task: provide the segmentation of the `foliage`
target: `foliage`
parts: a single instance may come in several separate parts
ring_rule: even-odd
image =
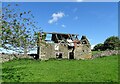
[[[116,50],[118,50],[120,47],[120,39],[116,36],[112,36],[110,37],[105,40],[104,45],[105,49]]]
[[[2,8],[0,8],[0,37],[2,33],[2,21],[1,23],[2,15]],[[0,40],[0,48],[2,45],[1,46],[2,43],[0,38]]]
[[[46,33],[43,33],[42,38],[42,40],[45,40],[46,38]]]
[[[39,31],[39,28],[35,25],[38,23],[34,21],[34,17],[31,11],[23,11],[21,12],[19,8],[18,10],[18,6],[20,5],[16,4],[14,5],[8,4],[7,6],[3,6],[2,11],[2,35],[0,37],[2,40],[2,47],[6,49],[15,50],[17,49],[15,48],[19,48],[24,50],[24,53],[27,53],[30,48],[35,46],[35,42],[34,33],[35,31]]]
[[[96,51],[101,50],[101,51],[104,50],[108,50],[106,49],[113,50],[119,50],[120,48],[120,41],[119,37],[115,36],[110,36],[112,37],[108,37],[104,42],[104,44],[100,43],[94,46],[93,50],[95,51],[98,50]]]
[[[93,50],[96,51],[100,51],[104,50],[104,44],[100,43],[96,45],[95,45]]]
[[[118,80],[118,56],[108,56],[110,57],[106,57],[89,60],[51,60],[45,61],[24,59],[19,60],[15,60],[3,63],[2,66],[2,76],[3,82],[117,82]]]

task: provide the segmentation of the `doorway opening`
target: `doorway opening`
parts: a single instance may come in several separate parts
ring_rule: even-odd
[[[74,59],[74,52],[69,52],[69,59]]]
[[[56,54],[56,58],[62,58],[62,56],[63,54],[59,52],[57,53]]]

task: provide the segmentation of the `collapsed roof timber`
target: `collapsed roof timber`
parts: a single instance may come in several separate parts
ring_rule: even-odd
[[[41,32],[43,33],[39,33],[38,48],[38,57],[36,57],[42,60],[47,60],[51,58],[55,58],[60,59],[58,58],[74,59],[84,59],[91,58],[91,46],[89,42],[86,37],[87,36],[82,36],[82,37],[79,41],[78,36],[78,34],[68,34],[64,33],[48,32]]]

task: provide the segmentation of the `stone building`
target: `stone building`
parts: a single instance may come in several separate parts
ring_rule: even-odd
[[[59,33],[51,32],[53,33],[47,32],[41,32],[43,33],[39,33],[38,46],[39,46],[38,49],[37,55],[38,53],[38,58],[42,60],[47,60],[51,58],[62,59],[60,58],[67,59],[86,59],[91,58],[92,54],[91,56],[91,46],[89,42],[86,37],[87,36],[82,36],[81,40],[78,39],[78,34],[71,34]]]

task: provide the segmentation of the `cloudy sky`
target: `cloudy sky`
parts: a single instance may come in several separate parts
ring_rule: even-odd
[[[57,2],[52,3],[46,2],[31,2],[33,3],[27,2],[20,2],[22,3],[16,2],[10,4],[16,4],[16,3],[20,4],[19,9],[20,7],[21,11],[26,11],[31,10],[34,16],[35,16],[35,20],[37,21],[39,25],[43,30],[43,31],[50,32],[55,32],[70,33],[74,33],[79,34],[79,39],[80,39],[82,35],[86,35],[88,38],[92,46],[99,43],[103,43],[105,39],[109,37],[114,35],[117,36],[118,34],[118,3],[116,2],[91,2],[81,3],[83,2],[78,3],[74,2],[70,3],[71,2],[64,3],[66,2],[61,3]],[[2,6],[5,6],[7,2],[6,3],[2,3]],[[117,0],[106,0],[109,1],[119,1]],[[96,1],[94,0],[88,0],[91,1]],[[85,1],[89,1],[87,0],[82,0]],[[76,0],[72,0],[74,1]]]

